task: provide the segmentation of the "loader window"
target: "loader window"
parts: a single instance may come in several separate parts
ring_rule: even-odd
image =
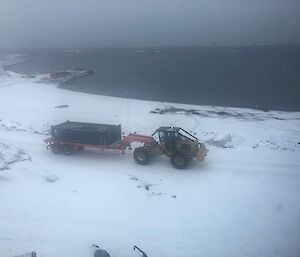
[[[159,139],[161,140],[165,140],[165,133],[163,132],[159,132]]]

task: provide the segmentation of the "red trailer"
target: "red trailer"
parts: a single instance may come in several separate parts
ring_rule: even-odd
[[[52,138],[52,137],[45,140],[44,140],[47,146],[47,149],[51,149],[53,153],[57,154],[62,153],[66,155],[70,155],[74,153],[76,151],[80,151],[86,148],[102,149],[103,150],[108,149],[115,150],[119,150],[123,152],[124,154],[124,150],[129,149],[131,150],[131,143],[136,142],[147,144],[155,143],[157,141],[151,136],[147,136],[136,134],[131,133],[127,136],[122,136],[124,137],[120,140],[115,142],[109,145],[87,144],[59,140]]]

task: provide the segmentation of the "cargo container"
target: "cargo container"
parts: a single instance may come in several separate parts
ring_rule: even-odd
[[[51,126],[51,134],[53,139],[56,140],[67,142],[84,144],[95,145],[102,145],[107,146],[112,144],[120,140],[121,140],[121,126],[119,125],[97,124],[67,121],[57,125]]]

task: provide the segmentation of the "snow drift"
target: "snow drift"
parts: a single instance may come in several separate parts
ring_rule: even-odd
[[[193,256],[231,256],[298,257],[300,250],[299,196],[300,190],[300,161],[299,157],[300,127],[300,113],[268,112],[238,108],[187,105],[134,100],[92,95],[59,89],[52,85],[36,84],[34,79],[15,77],[0,78],[0,256],[9,257],[36,250],[37,256],[52,257],[63,256],[82,257],[82,253],[93,243],[99,244],[115,257],[130,256],[128,250],[136,243],[150,256],[180,257]],[[174,170],[165,157],[154,159],[148,166],[139,166],[134,162],[130,151],[125,153],[88,150],[73,156],[55,155],[46,150],[43,140],[47,137],[49,126],[67,120],[114,124],[121,124],[123,131],[150,134],[160,126],[180,126],[194,133],[202,141],[207,142],[210,151],[204,164],[194,161],[187,171]],[[171,105],[181,110],[180,112],[150,113],[156,109],[163,109]],[[194,110],[203,115],[186,113],[185,109]],[[54,108],[58,106],[69,106],[66,108]]]

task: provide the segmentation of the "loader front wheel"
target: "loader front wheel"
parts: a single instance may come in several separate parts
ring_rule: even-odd
[[[134,150],[134,159],[138,164],[145,165],[150,161],[150,155],[148,151],[143,147],[139,147]]]
[[[190,160],[187,156],[181,153],[174,153],[176,154],[172,155],[170,160],[172,165],[176,168],[179,169],[184,169],[188,167]]]

